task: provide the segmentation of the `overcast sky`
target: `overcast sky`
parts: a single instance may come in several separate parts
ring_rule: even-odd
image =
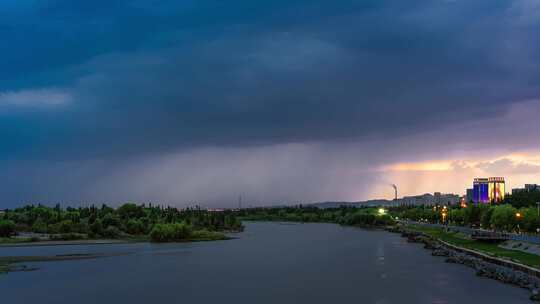
[[[438,191],[462,194],[476,176],[506,176],[509,188],[540,182],[540,2],[536,0],[388,0],[184,1],[134,0],[130,1],[4,0],[0,2],[0,207],[11,207],[31,203],[75,205],[93,203],[156,202],[180,207],[196,203],[210,207],[233,207],[242,193],[245,206],[335,200],[355,201],[374,198],[392,198],[391,182],[398,185],[400,196]]]

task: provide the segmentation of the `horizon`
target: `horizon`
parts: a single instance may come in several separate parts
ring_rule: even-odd
[[[357,204],[368,203],[374,201],[386,201],[391,202],[396,200],[392,198],[370,198],[365,200],[351,201],[330,200],[305,202],[298,201],[292,202],[272,202],[266,205],[252,204],[248,201],[244,201],[243,206],[225,205],[218,207],[204,206],[206,205],[195,202],[190,202],[179,207],[169,203],[163,202],[142,202],[132,201],[110,202],[78,202],[74,203],[64,202],[48,202],[44,203],[36,202],[37,203],[30,202],[24,203],[13,207],[13,209],[28,206],[43,205],[41,206],[51,207],[59,204],[61,208],[74,207],[85,207],[105,205],[111,207],[116,208],[124,204],[130,204],[156,206],[167,207],[175,207],[178,209],[182,209],[199,207],[203,209],[221,209],[228,210],[243,209],[258,208],[287,207],[296,207],[302,205],[310,206],[328,203],[334,203]],[[461,198],[466,196],[466,194],[450,193],[435,191],[431,192],[419,193],[410,195],[398,196],[397,201],[403,200],[407,198],[428,195],[434,196],[437,192],[443,195],[455,195]],[[510,195],[515,188],[505,190],[505,194]]]
[[[66,0],[46,1],[10,0],[0,3],[0,31],[3,37],[0,77],[0,191],[3,209],[32,203],[81,205],[85,202],[162,202],[180,209],[195,201],[208,208],[234,207],[240,194],[257,206],[286,202],[363,201],[375,198],[394,198],[390,184],[398,185],[400,197],[437,192],[463,194],[477,176],[505,176],[508,192],[525,184],[540,184],[540,43],[540,6],[531,0],[431,1],[346,1],[339,3],[300,0],[263,2],[163,1],[148,4],[141,1],[80,3]]]

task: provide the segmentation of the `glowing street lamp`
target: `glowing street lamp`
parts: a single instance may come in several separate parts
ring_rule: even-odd
[[[448,213],[447,212],[447,206],[443,206],[443,209],[441,213],[442,214],[443,222],[444,223],[446,223],[446,218]]]
[[[515,215],[517,220],[518,220],[517,226],[518,232],[518,234],[520,230],[519,221],[520,220],[522,216],[521,213],[517,212]]]
[[[386,210],[383,208],[379,208],[378,210],[378,214],[381,215],[382,215],[386,214]]]

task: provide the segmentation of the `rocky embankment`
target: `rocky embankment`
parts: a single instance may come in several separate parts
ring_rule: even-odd
[[[391,232],[399,233],[411,243],[423,243],[426,249],[432,250],[432,255],[444,257],[446,262],[460,264],[470,267],[476,270],[476,275],[493,279],[527,289],[531,292],[531,300],[540,301],[540,278],[537,272],[529,271],[527,268],[517,269],[513,263],[503,261],[499,259],[481,255],[463,248],[449,245],[420,232],[409,230],[404,227],[393,227],[388,229]]]

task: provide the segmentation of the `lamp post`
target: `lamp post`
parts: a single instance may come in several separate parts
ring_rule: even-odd
[[[517,225],[518,233],[519,235],[520,231],[519,221],[521,218],[522,217],[521,213],[517,212],[515,215],[517,220]]]
[[[444,206],[441,213],[442,215],[443,224],[445,225],[447,224],[446,219],[448,213],[447,212],[447,208],[448,207]]]
[[[540,202],[536,202],[537,208],[537,217],[540,217]],[[540,228],[538,228],[536,230],[538,235],[539,232],[540,234]],[[536,222],[538,222],[537,220],[539,219],[537,219]]]

